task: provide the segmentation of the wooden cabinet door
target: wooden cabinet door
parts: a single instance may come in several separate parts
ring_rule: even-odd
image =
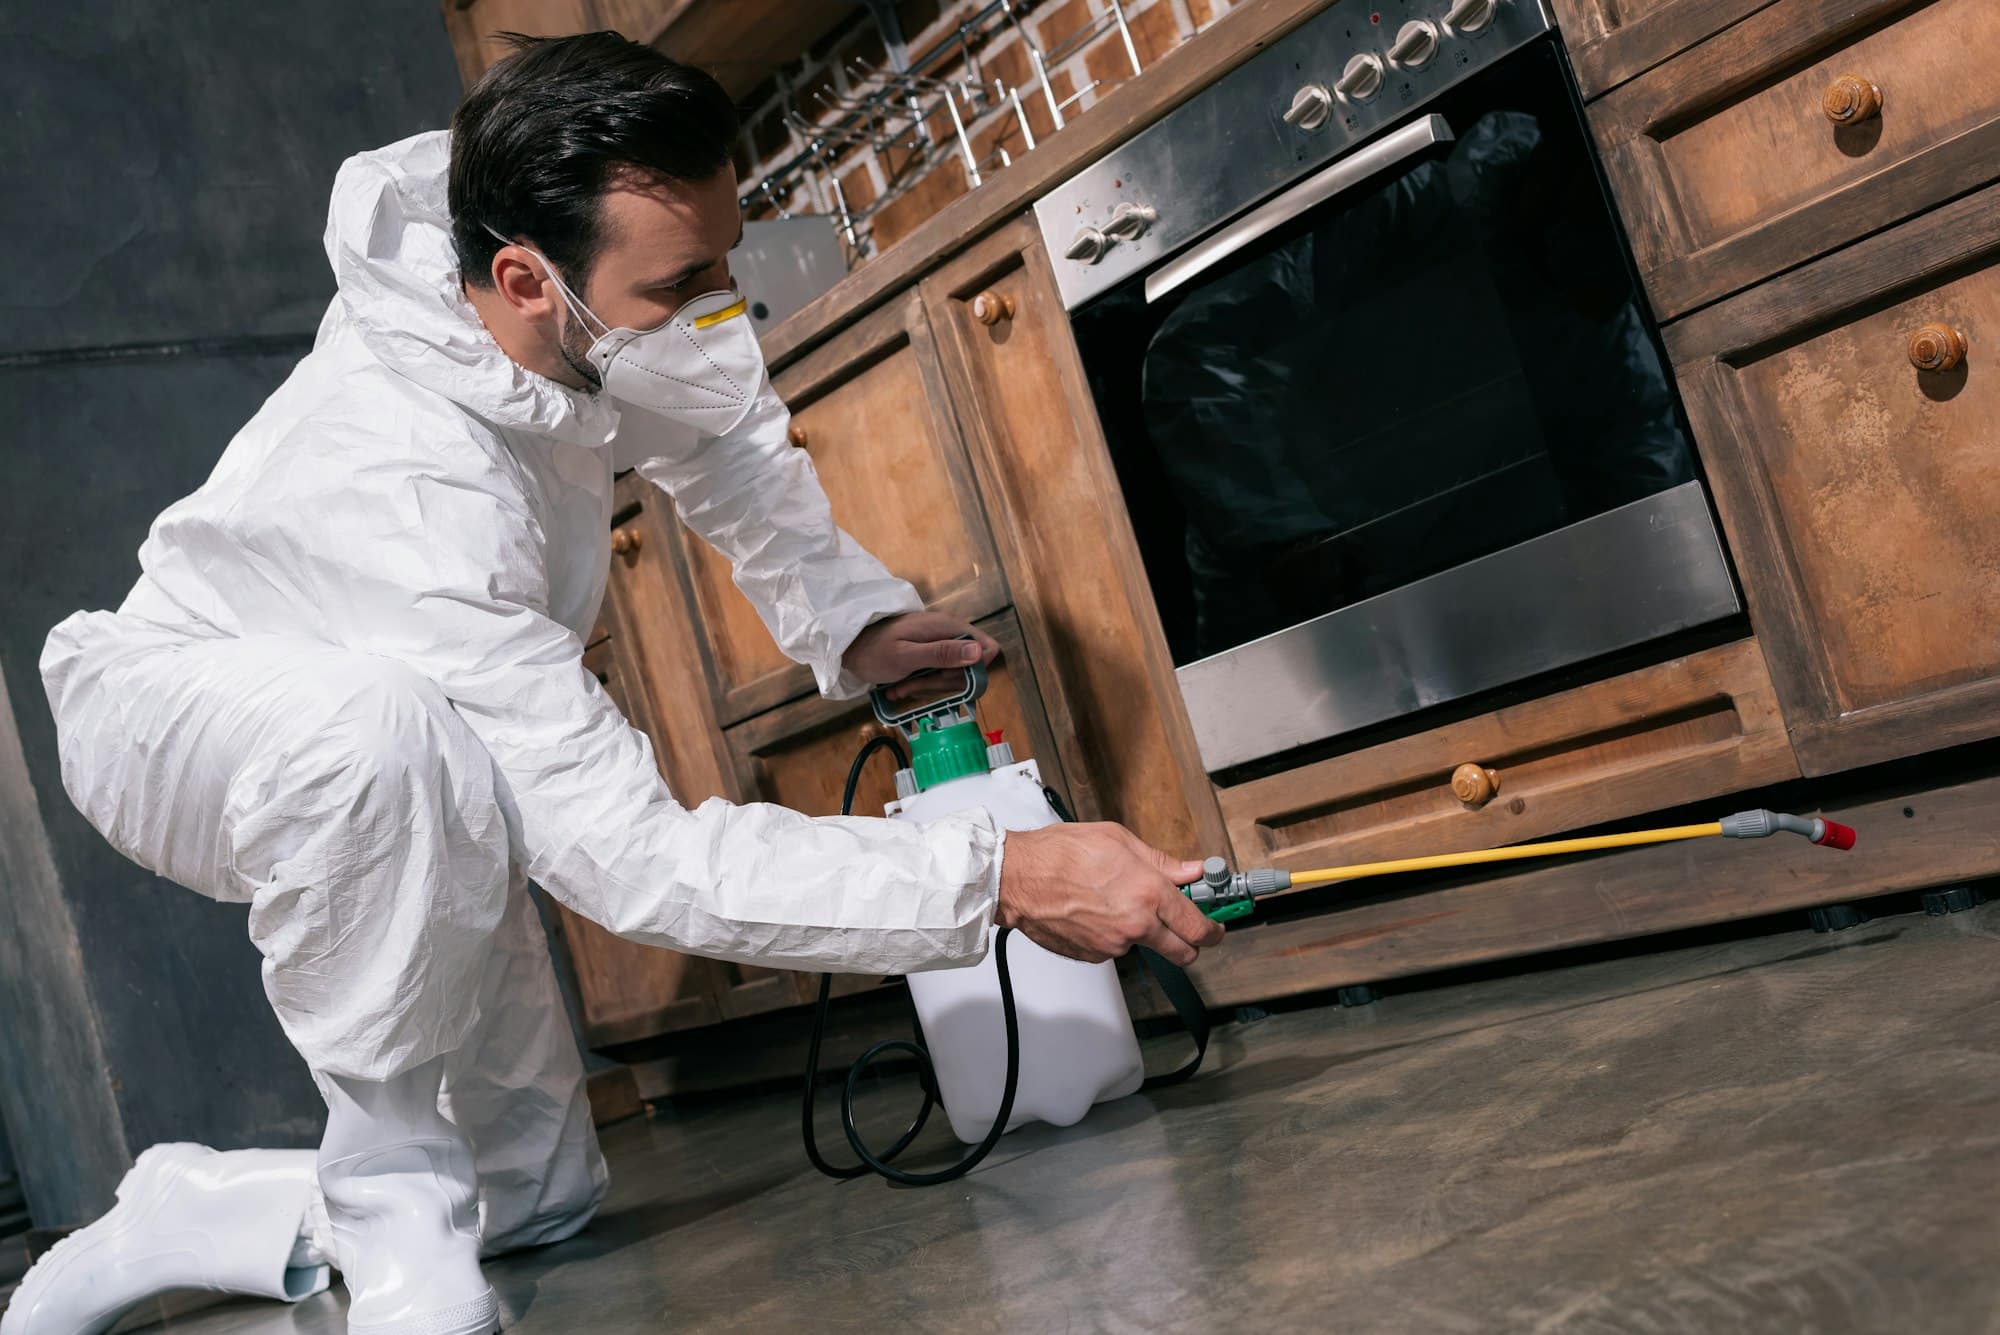
[[[1090,818],[1119,820],[1162,849],[1188,857],[1221,850],[1225,835],[1215,799],[1200,762],[1162,627],[1054,276],[1031,218],[1008,225],[923,282],[922,288],[982,488],[991,505],[1001,557],[1079,813]]]
[[[1669,327],[1667,342],[1798,754],[1807,773],[1823,773],[2000,734],[2000,363],[2000,185],[1962,199]],[[1918,370],[1912,358],[1948,351],[1949,369]]]
[[[743,790],[754,800],[768,801],[816,816],[838,814],[846,775],[861,745],[883,732],[866,701],[830,701],[815,696],[776,709],[733,727],[727,734],[737,764]],[[1066,794],[1065,776],[1017,620],[1009,612],[978,623],[1001,645],[1001,654],[989,670],[988,687],[976,710],[981,726],[1011,742],[1019,758],[1035,758],[1045,782]],[[856,791],[852,814],[878,817],[895,797],[893,757],[873,756]],[[880,979],[836,976],[836,995],[874,986]],[[817,980],[800,975],[799,1000],[810,996]]]
[[[2000,6],[1986,0],[1778,0],[1713,38],[1604,96],[1589,113],[1656,312],[1669,319],[1995,179],[2000,171]],[[1857,113],[1843,124],[1830,117],[1841,108]]]
[[[1593,98],[1775,2],[1771,0],[1551,0],[1583,96]]]
[[[892,303],[782,370],[774,384],[793,410],[792,441],[810,455],[838,522],[895,574],[911,581],[930,606],[975,620],[1005,605],[1006,594],[920,305],[915,294]],[[715,689],[716,711],[726,725],[815,690],[811,673],[784,657],[748,600],[733,585],[729,561],[690,534],[683,544]]]

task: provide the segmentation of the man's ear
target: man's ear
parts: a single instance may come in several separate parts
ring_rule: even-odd
[[[505,245],[494,254],[490,274],[494,288],[501,298],[525,320],[535,323],[546,323],[556,319],[556,306],[562,301],[559,292],[539,259],[520,246]]]

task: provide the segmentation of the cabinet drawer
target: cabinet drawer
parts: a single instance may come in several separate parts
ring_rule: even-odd
[[[2000,734],[2000,385],[1992,363],[2000,328],[2000,187],[1991,187],[1683,321],[1669,332],[1669,345],[1721,512],[1804,769],[1821,773]],[[1948,346],[1950,369],[1919,370],[1912,355]]]
[[[810,454],[837,521],[894,573],[911,581],[930,606],[975,619],[1005,605],[1005,592],[920,305],[913,295],[873,315],[779,374],[775,385],[793,409],[792,442]],[[783,656],[752,606],[734,586],[729,562],[705,543],[690,536],[685,542],[689,574],[700,614],[718,713],[726,725],[813,690],[810,672]]]
[[[1798,774],[1761,652],[1755,642],[1746,640],[1227,789],[1219,794],[1235,853],[1245,864],[1330,865],[1504,845],[1794,777]],[[1464,799],[1453,789],[1456,772],[1468,764],[1487,778]]]
[[[1667,319],[1942,202],[2000,174],[2000,7],[1988,0],[1778,0],[1730,29],[1607,95],[1591,108],[1591,118],[1656,311]],[[1861,108],[1849,123],[1836,123],[1831,113],[1844,97]]]
[[[1549,0],[1558,19],[1580,89],[1586,98],[1593,98],[1771,4],[1776,0]]]

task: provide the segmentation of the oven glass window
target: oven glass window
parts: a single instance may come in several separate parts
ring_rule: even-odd
[[[1595,168],[1565,72],[1551,44],[1538,43],[1482,73],[1425,110],[1444,112],[1456,138],[1420,160],[1328,202],[1150,306],[1136,278],[1076,314],[1075,329],[1178,665],[1191,662],[1692,479],[1692,454],[1656,341]]]

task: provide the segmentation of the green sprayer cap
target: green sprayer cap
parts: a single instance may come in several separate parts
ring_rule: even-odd
[[[911,740],[911,765],[919,791],[957,778],[989,772],[986,741],[976,721],[944,722],[936,718],[926,718],[919,723],[917,733]]]

